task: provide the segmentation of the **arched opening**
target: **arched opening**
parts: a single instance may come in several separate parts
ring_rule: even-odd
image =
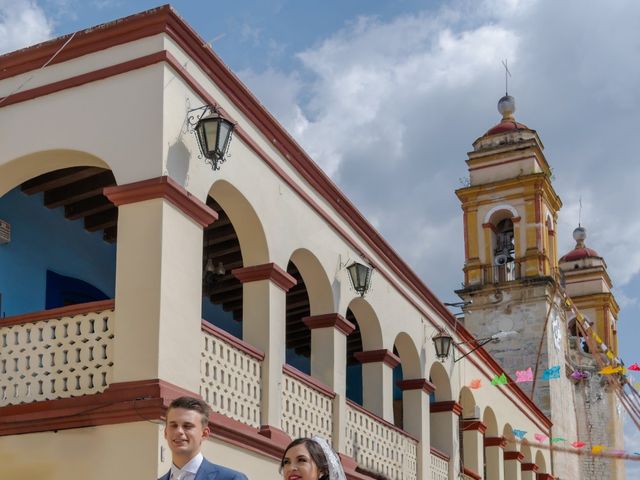
[[[453,399],[451,386],[449,377],[445,369],[442,364],[438,362],[434,362],[431,367],[429,377],[430,382],[435,386],[435,391],[430,397],[430,436],[432,446],[453,458],[455,438],[458,434],[458,425],[459,419],[455,413],[449,408],[443,408]]]
[[[487,214],[487,222],[491,227],[490,252],[489,252],[491,264],[486,273],[485,283],[498,283],[515,280],[519,276],[517,258],[516,234],[514,224],[514,218],[516,218],[517,212],[513,207],[506,205],[497,207]]]
[[[478,428],[476,423],[480,421],[479,412],[475,399],[470,389],[464,386],[460,391],[459,402],[462,408],[462,418],[459,424],[459,446],[460,462],[463,470],[466,467],[478,473],[480,462],[478,448]]]
[[[405,429],[405,401],[403,392],[399,385],[404,379],[412,379],[421,377],[419,354],[411,337],[406,332],[402,332],[397,335],[394,344],[393,353],[400,358],[401,362],[393,370],[393,403],[394,423],[397,427]]]
[[[588,343],[579,327],[578,327],[576,318],[574,317],[568,322],[569,342],[570,347],[578,350],[584,353],[588,354],[590,353]]]
[[[242,312],[243,290],[241,282],[231,273],[233,269],[243,267],[242,254],[238,237],[233,224],[225,210],[212,197],[208,197],[207,205],[218,213],[218,219],[204,229],[203,234],[202,304],[202,318],[208,322],[230,333],[238,338],[242,338]]]
[[[541,473],[548,473],[546,462],[544,455],[539,449],[536,453],[535,458],[535,463],[538,467],[538,472]]]
[[[0,316],[8,316],[114,298],[118,209],[102,193],[104,188],[116,185],[115,177],[102,161],[87,153],[63,151],[43,152],[12,161],[0,169],[3,194],[0,198],[0,218],[10,233],[0,245]],[[6,179],[20,180],[18,184],[10,185]],[[64,152],[69,154],[69,161],[65,165]],[[50,154],[55,160],[48,162]]]
[[[484,446],[484,473],[483,478],[490,480],[499,479],[502,475],[502,452],[499,447],[491,446]],[[495,414],[490,407],[486,407],[483,414],[483,423],[486,425],[485,438],[496,438],[498,435],[498,426]]]
[[[239,338],[243,338],[243,311],[244,289],[242,284],[233,274],[233,270],[251,265],[260,265],[268,262],[268,250],[263,228],[253,208],[242,194],[231,184],[221,179],[212,185],[206,204],[218,213],[218,219],[203,230],[202,281],[202,318],[212,324]]]

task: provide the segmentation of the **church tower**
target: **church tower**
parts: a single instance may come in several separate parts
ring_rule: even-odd
[[[535,381],[519,385],[553,422],[553,437],[576,438],[576,416],[566,414],[575,410],[573,387],[565,360],[568,350],[567,322],[562,300],[555,233],[558,213],[562,204],[551,183],[552,172],[543,152],[543,145],[536,131],[515,120],[515,100],[508,95],[500,99],[497,107],[503,119],[473,143],[473,150],[468,155],[469,185],[456,191],[463,211],[465,248],[464,285],[457,293],[465,301],[464,324],[477,338],[486,338],[501,332],[513,332],[508,336],[501,336],[500,343],[490,342],[485,347],[502,366],[506,374],[515,382],[515,372],[532,369]],[[554,476],[562,478],[580,478],[580,463],[577,456],[554,451]],[[558,366],[560,379],[542,380],[544,371]]]
[[[575,383],[576,398],[583,400],[577,402],[578,432],[579,437],[592,444],[623,450],[622,406],[616,396],[617,378],[605,378],[598,373],[603,363],[607,363],[618,356],[617,319],[619,308],[612,291],[612,283],[608,274],[605,260],[594,250],[586,246],[586,229],[580,226],[573,231],[576,247],[559,259],[559,267],[562,273],[567,294],[605,346],[607,351],[602,348],[591,349],[585,339],[576,319],[569,315],[568,326],[570,352],[569,363],[577,369],[588,374],[585,378]],[[624,478],[624,466],[622,462],[600,457],[583,456],[582,460],[583,478],[620,479]],[[596,356],[600,355],[600,362]]]

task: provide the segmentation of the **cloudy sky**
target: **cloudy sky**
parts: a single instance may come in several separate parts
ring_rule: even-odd
[[[507,57],[512,75],[509,88],[517,103],[516,118],[539,132],[554,173],[554,186],[564,202],[558,232],[561,252],[573,248],[571,233],[578,222],[580,197],[582,201],[582,223],[588,230],[587,244],[606,258],[622,311],[620,317],[621,354],[627,364],[640,360],[636,349],[640,336],[636,323],[640,313],[640,197],[637,192],[640,168],[635,145],[640,124],[640,2],[633,0],[592,1],[576,0],[465,0],[444,2],[411,0],[236,0],[232,1],[176,0],[173,7],[204,37],[385,236],[443,301],[452,301],[462,279],[463,250],[461,212],[454,191],[467,175],[464,161],[473,141],[499,120],[495,102],[504,94],[504,71],[500,61]],[[153,2],[136,0],[0,0],[0,51],[4,52],[156,6]],[[640,450],[640,435],[630,429],[627,449]]]

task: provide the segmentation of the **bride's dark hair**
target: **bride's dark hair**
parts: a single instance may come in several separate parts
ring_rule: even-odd
[[[280,473],[282,473],[286,454],[293,447],[303,444],[307,449],[312,460],[316,465],[320,474],[319,480],[329,480],[329,471],[327,459],[320,445],[311,439],[306,437],[302,437],[292,441],[285,449],[280,464]]]

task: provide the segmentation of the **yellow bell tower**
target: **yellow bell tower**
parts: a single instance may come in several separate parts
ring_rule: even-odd
[[[465,288],[478,288],[484,285],[544,276],[553,277],[557,271],[556,222],[561,203],[551,184],[551,170],[543,154],[543,144],[535,131],[516,121],[514,117],[515,105],[514,98],[508,95],[499,100],[498,108],[503,117],[501,121],[473,143],[474,150],[468,154],[469,185],[456,191],[464,213],[465,250],[464,281]]]

